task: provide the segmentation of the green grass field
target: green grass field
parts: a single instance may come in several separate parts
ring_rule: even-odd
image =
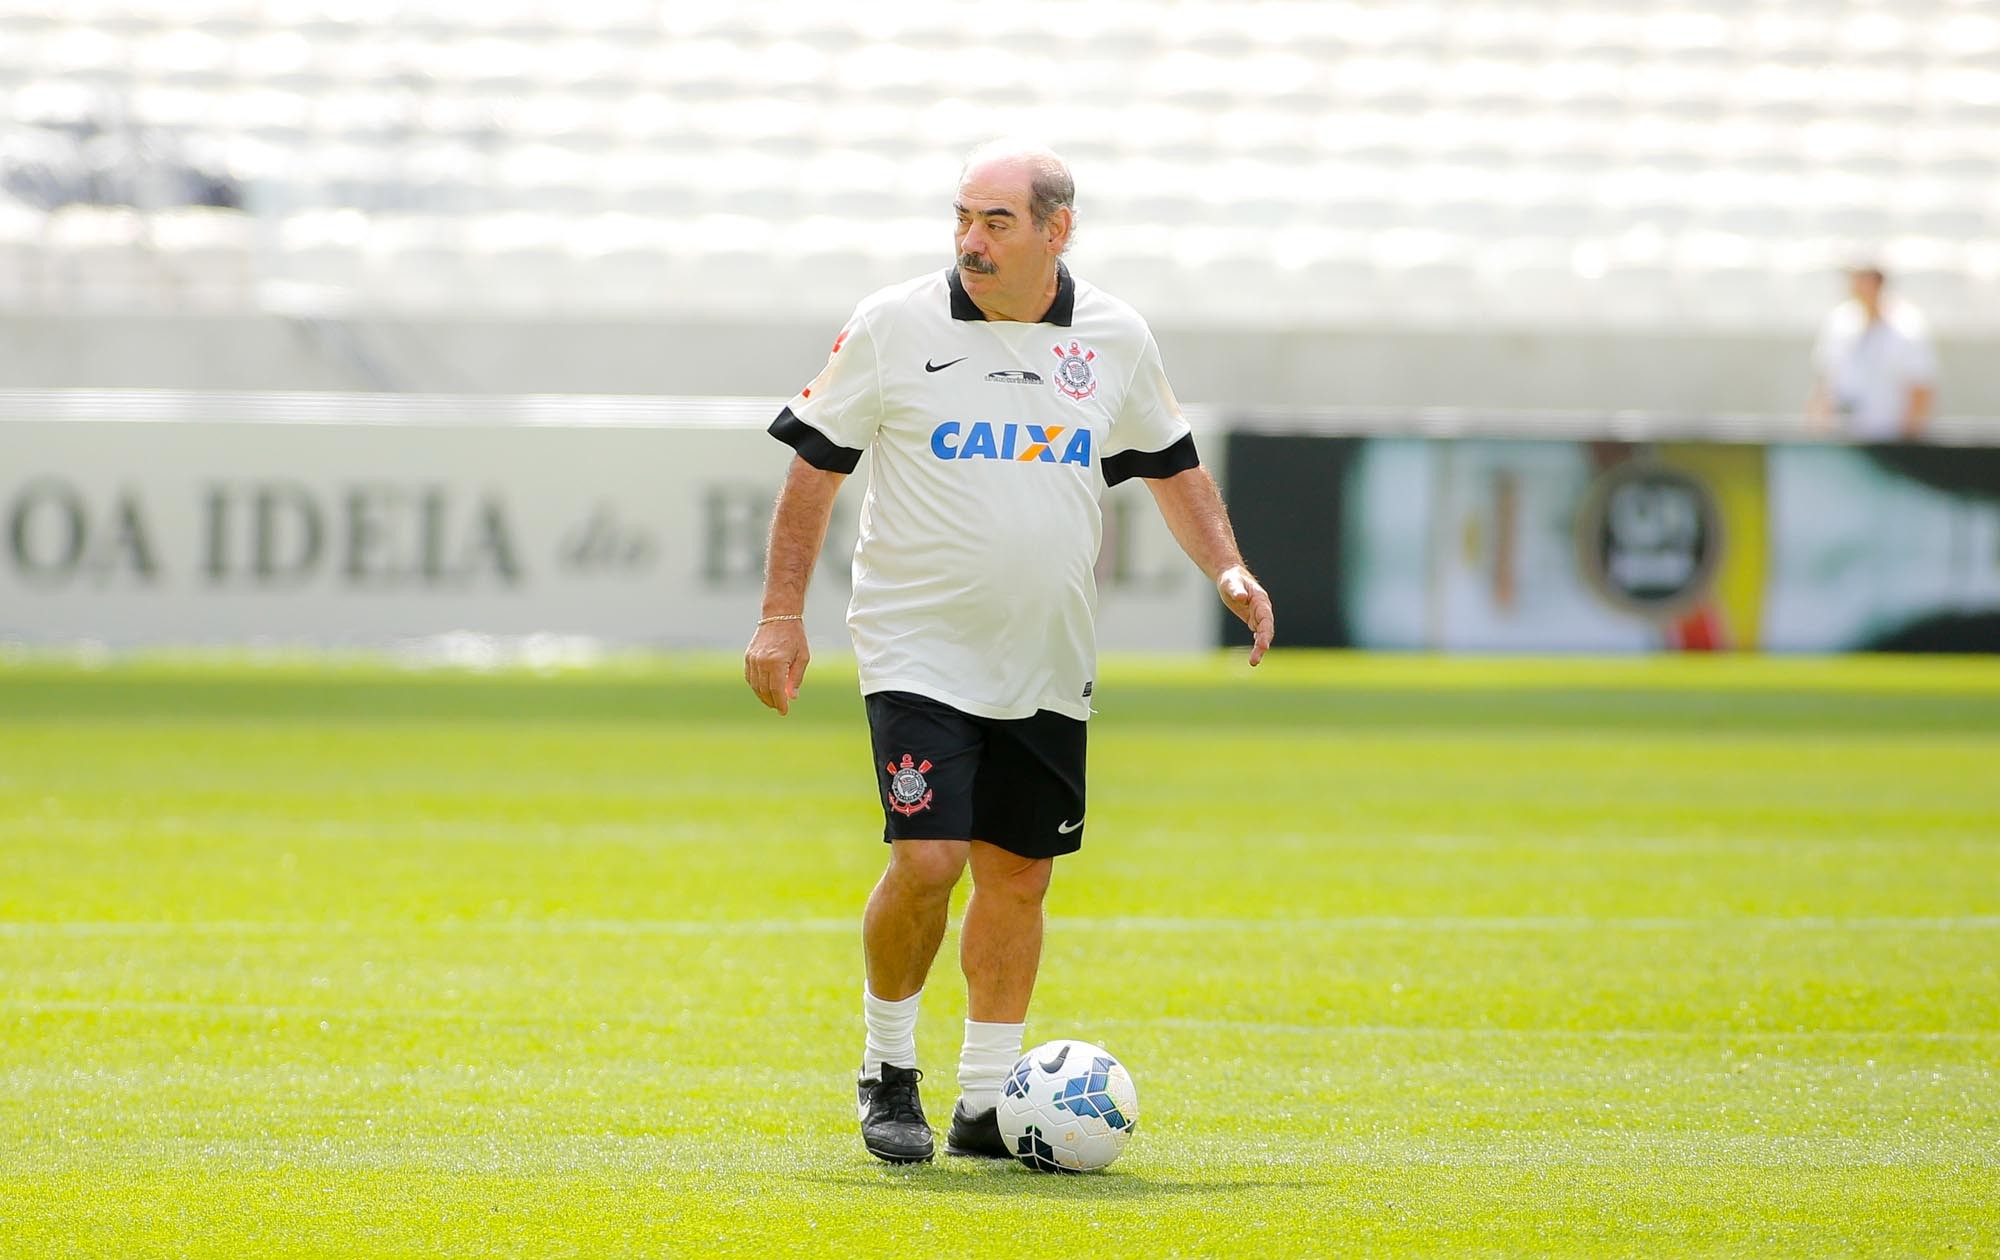
[[[1100,673],[1088,846],[1059,864],[1031,1036],[1098,1039],[1133,1068],[1144,1118],[1124,1159],[1106,1174],[1070,1179],[954,1160],[897,1170],[870,1161],[855,1134],[851,1080],[860,1045],[858,911],[884,855],[854,680],[823,661],[789,720],[761,711],[728,660],[623,662],[564,674],[415,672],[380,663],[0,662],[0,1256],[571,1255],[1974,1255],[2000,1247],[2000,663],[1939,660],[1451,661],[1278,654],[1253,674],[1237,659],[1107,662]],[[948,1114],[963,992],[948,938],[919,1032],[933,1122]]]

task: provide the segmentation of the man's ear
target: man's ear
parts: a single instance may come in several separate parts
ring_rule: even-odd
[[[1074,210],[1068,207],[1060,207],[1050,217],[1049,221],[1051,246],[1054,253],[1061,254],[1068,243],[1074,227]]]

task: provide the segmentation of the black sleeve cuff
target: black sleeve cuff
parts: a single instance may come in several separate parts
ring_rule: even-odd
[[[822,433],[796,416],[787,405],[767,428],[770,434],[791,446],[806,462],[823,471],[850,475],[858,465],[862,451],[836,445]]]
[[[1200,462],[1193,438],[1190,432],[1160,451],[1126,451],[1104,457],[1100,464],[1107,487],[1114,486],[1130,478],[1163,479],[1199,466]]]

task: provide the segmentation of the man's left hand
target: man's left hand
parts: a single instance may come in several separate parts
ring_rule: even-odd
[[[1224,603],[1253,633],[1253,642],[1248,663],[1255,667],[1272,645],[1275,624],[1272,603],[1268,594],[1247,567],[1237,565],[1223,571],[1217,578],[1217,589]]]

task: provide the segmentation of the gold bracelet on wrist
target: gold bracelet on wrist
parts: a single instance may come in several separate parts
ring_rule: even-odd
[[[762,617],[756,624],[760,626],[774,622],[793,621],[803,621],[803,614],[796,613]]]

